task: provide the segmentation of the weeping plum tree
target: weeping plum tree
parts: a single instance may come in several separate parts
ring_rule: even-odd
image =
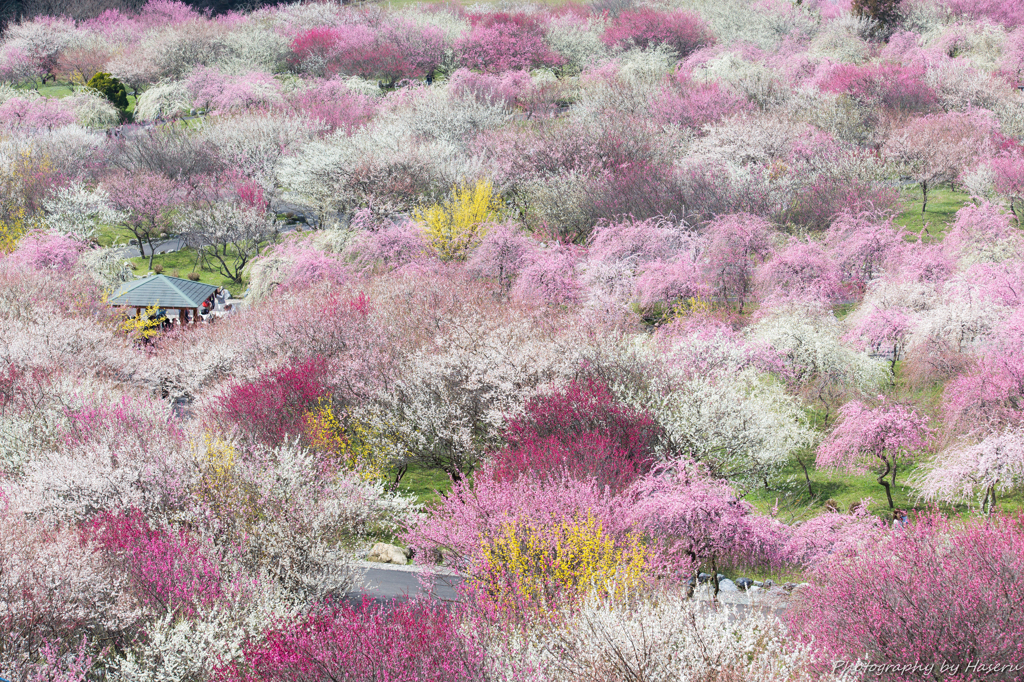
[[[840,408],[840,419],[836,428],[819,448],[817,458],[818,466],[857,471],[871,465],[880,465],[877,481],[885,490],[890,508],[894,508],[891,489],[894,484],[898,465],[910,461],[915,452],[926,445],[928,433],[927,417],[920,415],[911,408],[900,404],[884,402],[874,409],[859,401],[852,401]],[[892,476],[888,482],[886,476]]]

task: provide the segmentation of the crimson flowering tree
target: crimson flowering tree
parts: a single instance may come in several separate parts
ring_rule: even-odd
[[[532,16],[524,14],[491,13],[471,16],[472,29],[455,43],[455,51],[459,62],[467,67],[487,72],[498,73],[516,70],[528,70],[544,66],[557,66],[564,63],[564,59],[544,42],[544,30],[539,21]]]
[[[215,671],[213,678],[217,682],[249,682],[255,680],[270,682],[318,682],[325,680],[360,682],[367,680],[404,680],[422,682],[485,681],[484,651],[460,633],[458,615],[454,610],[437,603],[422,600],[384,606],[365,599],[358,607],[345,602],[329,602],[313,608],[295,623],[279,625],[254,638],[244,647],[241,659]]]
[[[602,40],[609,45],[629,46],[634,45],[644,49],[660,45],[665,45],[677,53],[680,58],[687,56],[696,50],[714,43],[714,37],[706,23],[697,15],[686,11],[660,12],[649,7],[620,12],[602,36]]]
[[[706,228],[709,243],[706,255],[708,276],[712,281],[717,295],[723,302],[735,300],[741,314],[747,300],[753,289],[755,272],[758,264],[768,259],[774,250],[771,243],[772,226],[765,219],[749,214],[737,214],[718,217]]]
[[[194,616],[199,608],[210,607],[224,595],[218,561],[207,556],[200,542],[192,538],[184,531],[175,532],[153,528],[138,509],[115,515],[105,511],[96,517],[84,533],[101,547],[107,561],[129,578],[132,590],[140,601],[161,613],[176,612],[186,616]]]
[[[1024,592],[1024,518],[1014,517],[963,523],[927,516],[877,543],[864,545],[852,556],[840,555],[823,564],[801,602],[784,614],[787,621],[808,640],[813,637],[823,671],[832,670],[836,661],[861,661],[872,666],[888,666],[885,679],[901,682],[933,680],[945,677],[964,681],[1019,680],[1024,660]]]
[[[896,403],[888,402],[883,398],[879,407],[871,408],[859,401],[852,401],[840,408],[839,420],[835,429],[819,447],[817,457],[817,466],[850,470],[860,470],[869,465],[881,465],[877,480],[885,490],[890,508],[894,508],[890,485],[885,476],[891,475],[891,484],[894,484],[898,465],[912,460],[917,451],[926,446],[928,434],[927,417],[920,415],[912,408]]]
[[[318,356],[292,363],[270,372],[251,382],[238,382],[231,385],[216,403],[215,410],[218,417],[255,440],[271,445],[281,444],[288,436],[295,436],[304,432],[304,416],[311,406],[328,392],[323,378],[327,367],[326,361]]]
[[[550,395],[540,396],[527,402],[524,414],[510,421],[504,435],[508,446],[494,454],[494,475],[504,480],[512,480],[524,474],[546,477],[559,475],[564,472],[571,476],[595,478],[600,485],[619,491],[653,465],[658,447],[663,437],[662,429],[649,414],[622,404],[615,399],[607,385],[594,379],[583,382],[575,381]]]

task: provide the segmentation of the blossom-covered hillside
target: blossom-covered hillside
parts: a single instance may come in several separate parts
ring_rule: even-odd
[[[22,19],[0,35],[0,677],[16,682],[454,681],[1019,680],[1024,662],[1024,6],[1014,0],[598,0],[594,3],[349,5],[310,1],[210,15],[173,0],[152,0],[137,10]],[[461,578],[455,605],[425,595],[390,604],[361,599],[368,555]],[[116,307],[128,284],[162,273],[181,291],[205,291],[205,308],[155,300]]]

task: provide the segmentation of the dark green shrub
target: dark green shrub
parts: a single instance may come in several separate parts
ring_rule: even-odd
[[[120,111],[125,112],[128,107],[127,93],[124,85],[116,78],[107,73],[100,72],[95,74],[87,83],[88,87],[96,90],[117,107]]]

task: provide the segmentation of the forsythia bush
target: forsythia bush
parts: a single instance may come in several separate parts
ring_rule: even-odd
[[[442,260],[465,260],[471,248],[478,243],[484,232],[486,224],[500,221],[501,203],[495,192],[489,180],[480,180],[472,187],[454,187],[450,198],[440,204],[435,204],[423,211],[416,210],[415,218],[423,226],[428,240]]]
[[[381,478],[388,464],[387,450],[377,447],[378,441],[382,436],[378,431],[343,413],[339,416],[330,401],[326,399],[320,399],[314,408],[305,414],[306,435],[312,450],[334,456],[344,466],[368,480]]]
[[[646,558],[645,548],[636,536],[628,536],[624,543],[617,543],[604,529],[601,521],[588,513],[586,519],[567,520],[556,526],[541,529],[525,523],[509,523],[504,525],[496,538],[488,543],[485,539],[483,572],[470,583],[499,610],[570,603],[591,594],[619,597],[642,584]]]

